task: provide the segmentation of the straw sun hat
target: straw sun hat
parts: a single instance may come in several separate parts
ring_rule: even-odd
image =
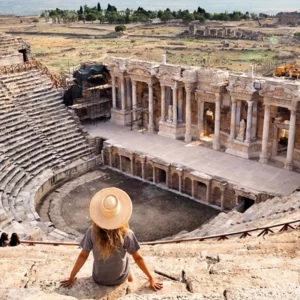
[[[128,194],[124,191],[120,189],[116,188],[105,188],[95,194],[90,203],[90,214],[91,218],[95,224],[104,229],[110,229],[110,230],[119,228],[129,221],[132,213],[132,203],[130,198]]]

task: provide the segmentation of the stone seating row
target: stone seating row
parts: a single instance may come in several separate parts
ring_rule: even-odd
[[[21,98],[17,93],[19,107],[23,109],[27,113],[29,117],[37,121],[40,128],[46,136],[50,138],[51,134],[50,130],[55,130],[58,127],[63,127],[66,137],[65,140],[67,140],[67,136],[74,130],[74,126],[70,126],[68,129],[68,125],[72,125],[73,121],[72,116],[68,113],[66,109],[62,104],[62,99],[58,92],[54,92],[49,88],[52,83],[50,82],[49,78],[42,75],[44,79],[44,84],[48,85],[43,88],[40,87],[36,93],[36,91],[26,94],[23,90]],[[26,82],[24,81],[24,74],[20,77],[14,76],[14,79],[22,79],[22,83]],[[35,79],[38,72],[35,72],[35,76],[29,77],[30,81]],[[11,79],[7,79],[1,82],[7,85],[7,82],[11,82]],[[82,144],[86,145],[85,140],[82,135]],[[43,131],[42,125],[44,125],[44,128],[49,128],[49,130]],[[62,123],[57,121],[62,119],[65,121]],[[68,155],[67,151],[63,151],[64,155]],[[82,154],[82,147],[79,149]],[[46,94],[46,99],[42,96]],[[11,93],[15,93],[14,89]],[[58,123],[56,127],[54,123]],[[80,140],[80,136],[78,136],[78,140]]]
[[[146,277],[130,257],[129,262],[136,279],[131,283],[125,282],[119,286],[107,287],[97,285],[92,278],[93,257],[92,252],[77,276],[77,281],[71,289],[66,289],[60,286],[59,281],[68,277],[73,265],[81,250],[77,247],[70,247],[46,245],[36,245],[35,247],[21,246],[14,249],[4,248],[0,250],[0,262],[2,290],[0,288],[0,298],[8,300],[39,299],[75,300],[80,299],[155,300],[202,300],[206,299],[217,300],[242,300],[251,299],[268,300],[290,300],[299,299],[300,291],[298,273],[299,275],[300,257],[294,254],[299,252],[298,233],[293,232],[284,234],[244,240],[209,241],[150,246],[142,245],[140,250],[150,270],[165,287],[161,290],[155,292],[148,287]],[[57,233],[52,231],[53,235]]]
[[[182,232],[171,238],[184,238],[202,236],[235,232],[247,229],[273,225],[288,222],[288,221],[300,219],[300,192],[296,192],[289,196],[278,197],[253,205],[243,213],[234,210],[228,213],[221,213],[211,221],[205,224],[199,228],[191,232]]]
[[[86,142],[83,134],[71,115],[62,103],[62,98],[57,90],[53,90],[51,80],[38,70],[0,76],[0,109],[3,113],[0,117],[0,166],[1,170],[0,185],[0,228],[13,228],[25,237],[31,231],[40,228],[42,238],[48,238],[59,241],[70,241],[72,237],[40,221],[35,209],[34,196],[40,186],[58,170],[66,166],[66,163],[74,163],[78,158],[90,156],[92,152]]]
[[[3,74],[2,74],[0,78],[0,82],[7,83],[14,82],[12,81],[19,80],[24,80],[24,78],[30,78],[36,75],[38,75],[40,74],[39,70],[31,70],[30,72],[26,71],[13,73]]]

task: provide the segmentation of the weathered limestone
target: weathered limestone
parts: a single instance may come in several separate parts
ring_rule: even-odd
[[[162,282],[164,287],[161,291],[155,292],[148,287],[146,278],[130,258],[133,275],[135,273],[135,282],[112,287],[99,286],[93,282],[91,275],[93,260],[92,253],[78,274],[78,278],[74,286],[70,289],[60,288],[60,280],[67,278],[80,250],[74,247],[53,246],[17,247],[12,251],[8,247],[0,250],[1,283],[0,298],[9,300],[38,299],[60,299],[64,300],[83,299],[191,299],[199,300],[212,298],[219,300],[224,299],[224,293],[228,299],[267,299],[271,297],[275,300],[288,299],[297,299],[300,292],[298,282],[299,265],[300,265],[299,257],[294,255],[299,251],[298,235],[297,231],[283,234],[268,235],[259,238],[235,239],[220,242],[214,240],[210,241],[149,246],[143,245],[140,250],[157,280]]]
[[[251,65],[247,74],[229,72],[207,68],[183,67],[165,63],[158,64],[150,62],[132,60],[112,57],[107,65],[111,72],[112,78],[121,76],[130,77],[132,81],[132,95],[133,107],[142,102],[148,97],[147,110],[140,114],[143,124],[148,124],[148,130],[173,139],[184,139],[187,143],[199,139],[215,150],[225,149],[227,153],[248,159],[259,158],[261,162],[267,163],[270,156],[276,161],[282,163],[282,158],[272,155],[272,150],[267,147],[269,132],[264,132],[270,128],[262,120],[261,110],[270,105],[270,113],[264,112],[266,118],[274,118],[275,109],[284,118],[282,122],[289,121],[282,109],[297,109],[297,104],[300,100],[300,84],[296,82],[291,82],[280,79],[268,79],[255,77],[253,68]],[[293,166],[300,167],[300,148],[300,139],[300,129],[294,128],[292,123],[290,136],[289,149],[286,157],[285,168],[291,170]],[[130,123],[126,114],[113,108],[112,113],[112,119],[114,123],[126,125]],[[135,86],[137,81],[141,83],[138,91]],[[220,35],[219,31],[209,30],[216,35]],[[137,116],[135,109],[133,109],[134,120]],[[276,139],[271,143],[276,147]],[[128,117],[132,112],[128,111]],[[291,119],[293,124],[293,115]]]
[[[232,142],[235,138],[236,124],[236,99],[232,98],[231,99],[232,104],[231,109],[231,120],[230,135],[230,139]]]
[[[185,142],[190,142],[192,141],[191,128],[191,117],[192,119],[191,112],[191,87],[188,86],[185,88],[186,92],[186,127],[185,138]]]
[[[293,168],[293,156],[295,139],[296,123],[296,111],[295,109],[291,109],[290,123],[289,130],[288,148],[287,151],[287,157],[285,165],[285,169],[290,170],[294,169]]]
[[[218,94],[216,94],[216,99],[215,116],[215,123],[214,140],[213,149],[219,151],[220,149],[220,131],[221,107],[221,102],[220,95]]]

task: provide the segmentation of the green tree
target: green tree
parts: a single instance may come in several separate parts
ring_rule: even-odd
[[[98,17],[98,19],[100,23],[100,24],[105,23],[106,19],[104,15],[100,14]]]
[[[166,23],[172,19],[173,19],[173,16],[170,10],[167,10],[163,12],[160,18],[161,20],[162,21]]]
[[[204,23],[206,19],[205,18],[202,14],[197,14],[199,15],[196,15],[195,19],[199,21],[200,23]]]
[[[97,7],[97,11],[100,12],[102,11],[100,3],[98,1]]]
[[[122,33],[127,29],[125,25],[117,25],[115,28],[115,30],[118,34],[118,32],[122,32]]]
[[[97,16],[96,13],[90,12],[86,15],[86,21],[88,21],[95,22],[93,21],[97,20]]]
[[[186,15],[185,13],[182,19],[184,23],[185,24],[187,25],[194,20],[195,20],[195,18],[193,14],[187,13]]]

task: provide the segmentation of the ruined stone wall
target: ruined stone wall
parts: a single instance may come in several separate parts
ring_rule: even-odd
[[[300,149],[300,112],[298,111],[296,115],[296,128],[295,143],[295,147],[296,149]],[[300,161],[300,157],[297,157],[297,160]]]
[[[283,25],[285,24],[290,25],[296,25],[300,24],[300,13],[296,12],[288,12],[284,13],[281,13],[278,15],[279,19],[279,23]]]

